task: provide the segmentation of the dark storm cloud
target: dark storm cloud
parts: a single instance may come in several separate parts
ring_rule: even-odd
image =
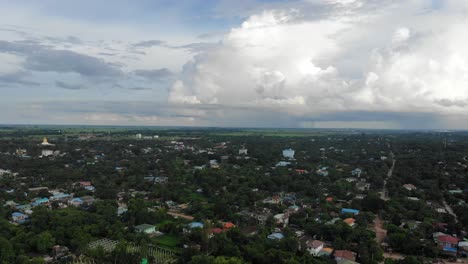
[[[28,55],[25,65],[26,68],[31,70],[47,72],[51,71],[54,72],[73,72],[78,73],[83,76],[94,77],[101,77],[118,76],[123,73],[116,67],[98,58],[66,50],[59,50],[45,49]]]
[[[65,50],[57,50],[50,47],[32,42],[18,42],[0,41],[0,52],[9,53],[26,57],[26,60],[23,66],[25,69],[44,72],[60,72],[65,73],[70,72],[74,72],[87,77],[113,77],[122,75],[121,70],[114,64],[108,63],[101,59],[91,56],[78,53],[73,51]]]
[[[14,85],[21,85],[38,86],[41,84],[40,83],[32,81],[27,80],[27,76],[28,77],[32,75],[30,72],[24,71],[20,71],[16,72],[7,74],[0,74],[0,83]]]
[[[67,83],[60,81],[56,81],[55,84],[57,87],[69,90],[78,90],[85,89],[85,87],[81,85],[77,84],[73,84]]]
[[[134,73],[138,76],[151,80],[163,80],[168,78],[172,76],[172,72],[166,68],[161,68],[163,69],[144,70],[135,70]]]

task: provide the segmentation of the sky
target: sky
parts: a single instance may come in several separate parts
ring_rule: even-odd
[[[64,0],[0,0],[0,124],[53,124],[240,127],[420,129],[468,129],[468,1],[462,0],[148,0],[79,1]]]

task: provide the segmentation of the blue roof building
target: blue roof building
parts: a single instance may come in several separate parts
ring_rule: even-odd
[[[38,206],[42,204],[50,202],[49,201],[49,199],[47,198],[40,198],[38,199],[32,203],[32,206]]]
[[[344,214],[348,213],[355,214],[353,215],[359,214],[359,210],[355,209],[346,208],[342,208],[341,213]]]
[[[189,226],[191,229],[198,228],[203,228],[204,224],[203,226],[203,223],[199,222],[193,222],[189,224]]]
[[[280,240],[284,238],[284,235],[281,233],[274,233],[270,234],[267,238],[271,240]]]
[[[17,223],[22,224],[28,221],[29,220],[29,216],[21,213],[19,212],[16,212],[12,213],[12,220]]]

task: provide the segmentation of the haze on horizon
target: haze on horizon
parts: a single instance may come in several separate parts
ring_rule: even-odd
[[[191,0],[184,1],[148,0],[82,1],[32,0],[12,1],[0,0],[0,124],[53,124],[262,127],[419,129],[468,129],[468,37],[466,30],[468,23],[468,1],[450,0]]]

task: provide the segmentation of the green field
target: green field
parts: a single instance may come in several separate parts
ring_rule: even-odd
[[[171,235],[163,235],[156,238],[155,239],[156,244],[159,246],[172,249],[172,248],[177,247],[180,243],[181,241],[179,237]]]

